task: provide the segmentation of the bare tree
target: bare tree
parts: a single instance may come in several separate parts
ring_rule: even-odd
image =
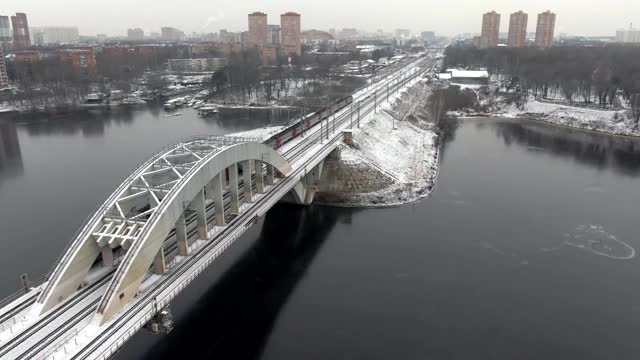
[[[640,121],[640,93],[634,93],[630,98],[630,102],[634,119],[635,124],[635,128],[638,129]]]

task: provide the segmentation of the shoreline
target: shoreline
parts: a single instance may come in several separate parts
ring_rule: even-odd
[[[476,92],[478,101],[474,107],[480,107],[480,112],[469,108],[448,112],[447,115],[462,118],[499,118],[526,119],[566,128],[602,134],[632,138],[640,138],[640,129],[636,128],[636,124],[631,110],[627,109],[621,109],[613,110],[581,107],[565,103],[545,102],[529,96],[522,105],[518,107],[509,100],[508,94],[489,93],[485,92]]]
[[[596,135],[601,135],[626,138],[631,139],[640,139],[640,134],[636,135],[616,133],[583,127],[571,126],[573,125],[559,123],[546,120],[542,117],[536,117],[528,115],[516,116],[506,116],[503,114],[476,114],[478,115],[455,116],[458,119],[478,119],[482,120],[487,119],[500,119],[523,120],[533,121],[538,123],[556,127],[579,131],[589,133]]]

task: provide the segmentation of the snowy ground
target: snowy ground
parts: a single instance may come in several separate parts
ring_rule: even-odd
[[[417,115],[426,103],[430,89],[420,80],[416,79],[403,91],[380,106],[377,114],[370,114],[365,118],[360,129],[354,129],[354,146],[341,145],[340,164],[358,169],[363,166],[377,170],[379,177],[385,177],[387,185],[377,191],[342,194],[340,201],[328,205],[376,207],[396,206],[416,201],[430,194],[435,187],[438,168],[438,156],[439,152],[436,132],[434,126],[426,121],[417,120],[413,122],[405,120],[409,115]]]
[[[271,126],[267,127],[259,128],[247,131],[229,134],[225,136],[237,137],[252,138],[258,139],[263,142],[278,132],[285,128],[285,126]]]
[[[424,109],[431,89],[419,77],[407,84],[403,90],[389,97],[389,100],[381,103],[376,114],[372,113],[362,118],[360,128],[353,129],[354,146],[341,145],[339,162],[339,166],[345,166],[356,172],[366,169],[365,182],[367,176],[376,176],[371,181],[385,186],[373,191],[342,192],[338,194],[329,194],[331,199],[339,198],[339,201],[319,201],[326,205],[358,207],[379,207],[396,206],[416,201],[429,195],[434,190],[437,175],[439,150],[435,126],[426,118]],[[252,130],[228,135],[266,139],[283,128],[279,126]]]
[[[629,111],[625,110],[616,111],[614,110],[602,110],[578,107],[573,107],[559,104],[539,102],[534,99],[529,99],[522,110],[513,106],[506,108],[503,116],[516,117],[522,116],[531,117],[559,125],[623,135],[640,136],[640,133],[636,128]]]
[[[466,110],[450,112],[449,114],[462,117],[467,116],[522,118],[528,118],[542,121],[558,125],[620,135],[640,136],[640,132],[636,127],[630,110],[604,110],[575,106],[571,106],[566,104],[537,101],[534,97],[530,97],[521,109],[513,104],[505,104],[502,98],[485,98],[479,94],[482,106],[491,103],[491,110],[480,113]]]

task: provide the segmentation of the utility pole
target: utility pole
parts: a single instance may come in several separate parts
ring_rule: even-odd
[[[360,115],[361,101],[358,101],[358,112],[357,125],[359,129],[360,127]]]
[[[353,111],[354,111],[353,107],[353,103],[351,103],[350,110],[350,128],[353,128]]]
[[[324,134],[323,136],[323,121],[322,117],[324,112],[323,110],[320,115],[320,120],[321,118],[320,123],[321,127],[320,140],[321,145],[322,143]]]
[[[306,136],[305,135],[306,129],[306,95],[303,99],[303,117],[301,123],[302,131],[301,129],[302,137]]]
[[[377,113],[377,89],[374,93],[374,113]]]

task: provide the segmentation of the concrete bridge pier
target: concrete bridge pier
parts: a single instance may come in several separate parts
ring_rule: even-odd
[[[326,158],[312,168],[306,170],[305,174],[295,186],[281,201],[286,203],[290,203],[304,205],[311,205],[318,190]],[[330,153],[327,159],[339,156],[339,148]]]
[[[231,204],[230,213],[233,215],[238,215],[240,212],[239,202],[238,175],[238,168],[237,164],[233,164],[227,168],[229,178],[229,182],[230,204]]]
[[[178,219],[175,226],[176,232],[176,239],[179,252],[179,255],[184,256],[189,256],[189,249],[187,237],[187,233],[185,219],[183,213]]]

